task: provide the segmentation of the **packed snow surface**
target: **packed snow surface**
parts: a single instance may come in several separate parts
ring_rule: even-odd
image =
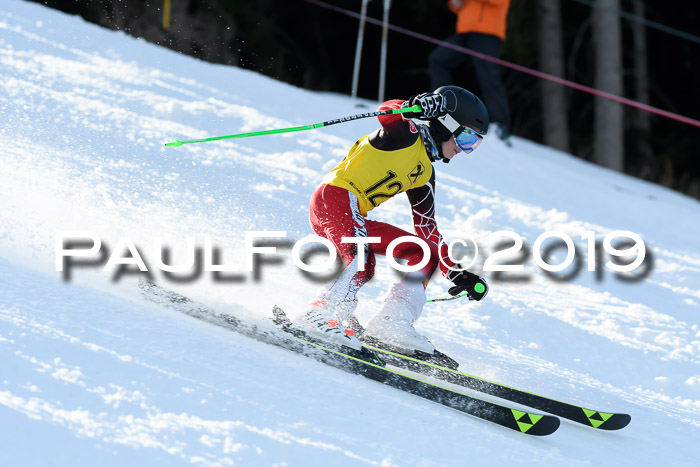
[[[297,315],[319,287],[292,264],[290,243],[312,234],[307,220],[308,198],[325,173],[341,159],[355,140],[378,127],[375,118],[293,133],[165,148],[165,142],[311,124],[374,109],[375,102],[360,108],[346,96],[299,89],[250,71],[205,63],[33,3],[5,0],[0,6],[0,426],[2,465],[596,465],[698,465],[700,426],[700,203],[679,194],[596,166],[517,137],[510,148],[490,136],[476,152],[436,166],[439,228],[445,237],[472,237],[481,248],[473,269],[478,273],[504,238],[491,235],[504,229],[522,237],[528,250],[495,261],[525,264],[523,273],[489,274],[490,292],[482,303],[459,300],[427,305],[417,326],[438,348],[458,359],[464,372],[600,410],[631,413],[633,422],[620,432],[602,432],[565,421],[557,433],[545,438],[529,437],[156,306],[139,297],[134,266],[116,277],[95,264],[71,269],[69,277],[56,270],[57,231],[89,231],[100,238],[104,252],[128,259],[123,238],[129,238],[148,262],[153,280],[212,306],[250,320],[265,320],[275,302]],[[632,283],[604,266],[607,255],[589,272],[587,232],[599,241],[616,229],[637,233],[648,247],[647,259]],[[218,249],[220,263],[241,269],[216,282],[210,272],[184,282],[169,281],[155,265],[159,241],[171,248],[173,265],[186,259],[188,236],[200,247],[208,238]],[[579,250],[582,267],[554,274],[566,280],[553,280],[535,263],[533,246],[539,235],[553,230],[571,237]],[[244,271],[246,235],[250,231],[286,231],[275,256],[267,258],[257,275]],[[382,257],[376,278],[362,289],[358,318],[365,323],[396,276]],[[409,206],[402,194],[369,214],[412,231]],[[428,296],[442,295],[450,284],[437,275],[428,287]],[[556,248],[548,262],[564,262],[566,249]]]

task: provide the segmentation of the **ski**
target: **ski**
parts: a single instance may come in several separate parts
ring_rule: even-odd
[[[386,366],[382,357],[372,349],[365,348],[360,352],[343,346],[337,347],[308,338],[301,332],[288,329],[290,322],[283,310],[277,307],[273,311],[275,327],[269,329],[264,326],[249,324],[240,319],[226,313],[222,313],[186,297],[147,281],[139,280],[139,286],[144,298],[184,314],[215,325],[220,326],[248,337],[298,353],[351,373],[357,374],[420,397],[497,424],[515,431],[536,436],[546,436],[556,431],[561,421],[553,415],[529,413],[455,391]]]
[[[539,436],[550,434],[556,430],[560,423],[558,418],[550,416],[519,411],[496,403],[479,399],[475,397],[448,389],[433,383],[422,380],[390,368],[366,362],[374,371],[365,372],[361,375],[374,380],[455,409],[498,424],[505,427],[528,434]],[[300,332],[290,329],[291,322],[282,309],[274,306],[273,311],[276,324],[299,339],[312,345],[324,348],[327,344],[311,341]]]
[[[363,347],[376,353],[387,365],[408,370],[446,382],[494,396],[548,413],[591,427],[603,430],[618,430],[627,426],[631,420],[631,416],[623,413],[611,413],[591,409],[528,392],[465,373],[452,368],[436,364],[427,359],[407,356],[363,342]]]

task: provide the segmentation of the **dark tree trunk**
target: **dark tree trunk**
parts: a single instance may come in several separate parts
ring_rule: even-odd
[[[619,0],[598,0],[598,7],[593,8],[593,25],[596,57],[595,64],[595,88],[619,96],[623,95],[622,66],[621,33],[620,19],[615,11],[619,9]],[[624,141],[623,108],[621,104],[602,97],[595,97],[594,149],[593,160],[599,164],[612,169],[620,171],[624,171]]]
[[[565,77],[565,64],[562,35],[562,25],[559,0],[539,0],[541,19],[539,31],[539,57],[540,69],[544,72],[561,78]],[[541,103],[543,114],[543,130],[544,142],[549,146],[570,153],[568,125],[568,107],[565,86],[546,80],[541,80]]]
[[[634,55],[634,76],[636,100],[644,104],[650,105],[649,77],[648,73],[646,33],[644,25],[638,22],[632,22],[632,28]],[[636,145],[639,155],[639,169],[637,173],[644,178],[650,178],[654,172],[654,156],[651,144],[651,117],[648,111],[638,110],[635,114],[635,122],[637,129]],[[643,18],[645,14],[644,0],[632,0],[635,15]]]

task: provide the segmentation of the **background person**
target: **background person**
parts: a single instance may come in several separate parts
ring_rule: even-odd
[[[507,95],[501,79],[501,71],[500,66],[492,62],[467,55],[461,52],[447,47],[439,46],[431,52],[428,59],[431,87],[436,88],[456,81],[453,76],[453,70],[471,59],[473,64],[483,100],[488,110],[492,127],[490,131],[497,134],[504,141],[510,136],[510,113]],[[499,59],[506,32],[506,20],[511,0],[448,0],[448,8],[457,15],[456,33],[444,40],[449,43]]]

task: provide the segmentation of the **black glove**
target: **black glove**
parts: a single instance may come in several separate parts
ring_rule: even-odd
[[[446,115],[447,111],[445,107],[445,98],[441,94],[429,93],[425,93],[411,97],[401,107],[412,107],[418,104],[421,108],[421,112],[409,112],[403,113],[404,118],[409,119],[418,118],[416,119],[427,120]]]
[[[457,263],[453,268],[449,269],[445,275],[446,278],[456,285],[448,289],[448,293],[453,296],[457,295],[464,291],[466,291],[470,299],[479,301],[485,297],[488,292],[488,286],[483,278],[467,271],[460,271],[461,267]]]

